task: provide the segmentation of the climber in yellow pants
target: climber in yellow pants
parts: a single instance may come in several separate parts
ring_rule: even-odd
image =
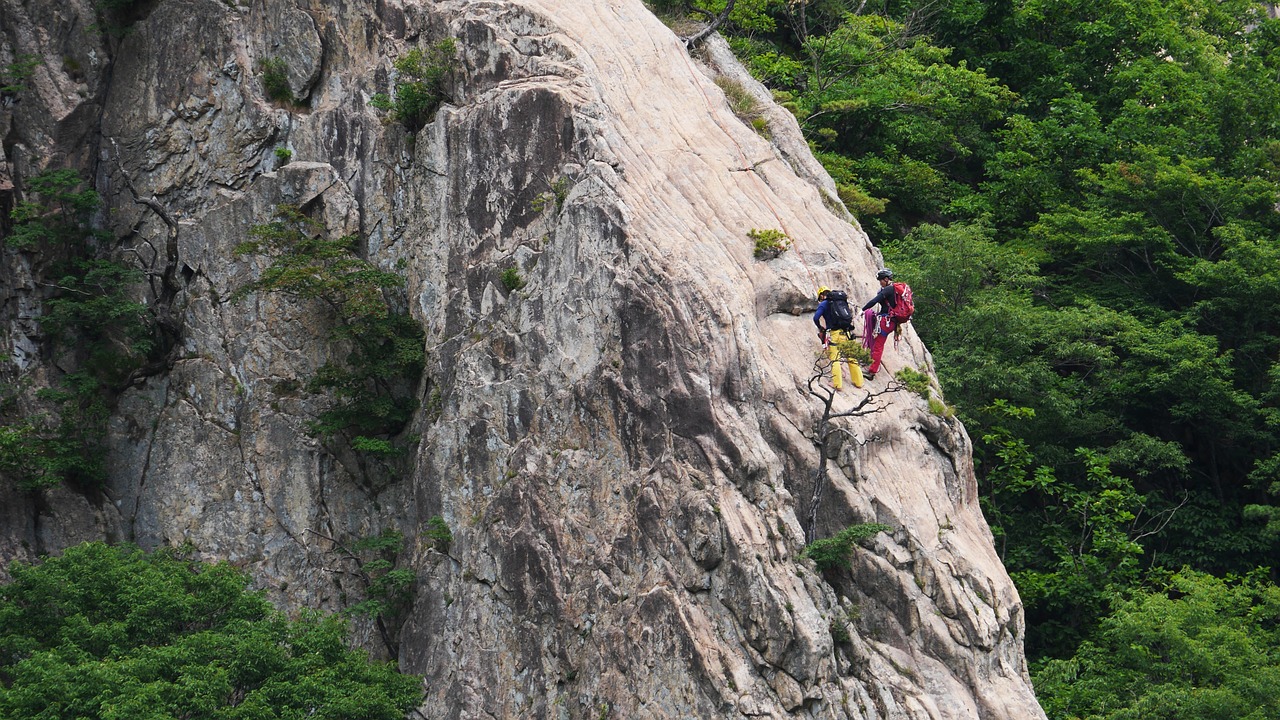
[[[824,286],[819,288],[818,295],[819,304],[813,316],[813,321],[817,327],[819,339],[823,342],[832,365],[832,387],[839,392],[843,384],[840,346],[850,341],[847,329],[841,326],[852,327],[850,310],[847,301],[847,295],[841,291],[833,291]],[[844,362],[848,367],[849,376],[855,387],[861,388],[864,382],[861,369],[856,360],[844,358]]]
[[[840,344],[848,342],[849,338],[846,332],[842,330],[834,330],[827,334],[826,348],[828,357],[831,361],[832,385],[834,389],[838,391],[842,390],[843,380],[842,376]],[[864,385],[864,378],[859,364],[855,360],[845,359],[844,363],[847,367],[850,379],[855,387],[860,388]]]

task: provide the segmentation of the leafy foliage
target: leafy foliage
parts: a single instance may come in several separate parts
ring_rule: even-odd
[[[864,346],[860,340],[843,331],[836,331],[829,336],[828,340],[836,350],[836,362],[846,362],[859,363],[865,365],[870,362],[870,350]]]
[[[17,202],[10,214],[15,224],[12,234],[5,238],[5,244],[19,250],[39,253],[43,257],[59,258],[74,254],[85,246],[90,216],[100,205],[100,197],[92,188],[84,187],[84,182],[77,172],[71,169],[55,169],[39,173],[28,180],[29,197]]]
[[[348,648],[345,627],[337,618],[308,614],[292,622],[273,610],[260,593],[248,591],[248,576],[226,564],[206,565],[190,560],[186,551],[170,550],[148,554],[131,547],[92,543],[72,548],[37,565],[12,565],[13,582],[0,589],[0,716],[34,718],[197,717],[244,720],[287,717],[399,719],[422,698],[420,680],[397,673],[392,665],[370,663],[365,653]]]
[[[891,527],[881,524],[868,523],[851,525],[838,533],[833,537],[815,540],[807,545],[804,551],[804,556],[813,559],[819,570],[824,571],[837,569],[848,565],[852,557],[854,545],[881,532],[891,531]]]
[[[509,291],[516,291],[525,287],[526,282],[521,275],[518,268],[513,266],[504,269],[501,275],[501,280],[504,287]]]
[[[402,123],[411,133],[421,129],[431,118],[440,105],[449,98],[446,82],[456,63],[457,44],[453,38],[446,38],[426,48],[415,48],[392,63],[399,76],[392,95],[378,94],[369,101],[373,106],[389,112],[391,120]]]
[[[352,547],[360,564],[360,569],[366,585],[364,599],[348,608],[348,612],[384,620],[407,609],[416,575],[410,570],[397,566],[396,559],[403,544],[403,534],[392,530],[387,530],[378,535],[361,539]]]
[[[261,79],[264,92],[269,99],[277,102],[289,104],[294,103],[296,99],[288,80],[288,65],[282,58],[273,57],[263,59],[260,63]]]
[[[144,278],[139,270],[112,257],[105,238],[90,229],[91,219],[101,200],[73,169],[44,171],[28,180],[29,195],[16,204],[12,212],[13,232],[4,239],[5,244],[32,257],[42,285],[49,291],[40,321],[45,337],[69,371],[37,396],[45,407],[31,412],[32,402],[23,403],[21,383],[0,383],[0,472],[14,478],[22,488],[39,489],[65,481],[81,486],[94,486],[104,478],[103,456],[109,405],[113,394],[156,349],[154,320],[145,304],[135,299],[135,290]]]
[[[965,62],[951,64],[949,51],[929,44],[913,27],[881,15],[837,15],[823,19],[809,13],[802,27],[794,14],[786,20],[793,30],[790,42],[751,56],[748,64],[778,92],[823,153],[818,156],[832,171],[842,195],[855,200],[864,208],[879,209],[886,217],[870,219],[869,226],[884,233],[920,217],[936,217],[964,193],[964,183],[974,174],[974,155],[988,140],[988,130],[1014,102],[1014,94],[979,70],[970,69]],[[751,52],[751,43],[733,42],[739,52]]]
[[[914,369],[909,367],[904,367],[895,373],[895,378],[900,382],[909,390],[926,399],[930,398],[931,392],[931,382],[929,376]]]
[[[29,79],[41,62],[37,56],[27,54],[16,57],[14,61],[0,68],[0,97],[15,96],[26,88],[25,82]]]
[[[271,261],[256,280],[238,289],[233,297],[240,300],[254,292],[277,292],[299,300],[318,300],[330,309],[335,320],[330,336],[348,350],[344,362],[327,362],[307,384],[308,391],[326,394],[331,402],[312,424],[312,430],[322,438],[348,437],[352,448],[377,455],[394,455],[400,451],[388,440],[405,426],[416,407],[414,392],[424,364],[423,330],[405,311],[394,308],[391,298],[404,284],[403,276],[381,270],[355,253],[356,236],[329,237],[325,229],[294,206],[281,205],[274,221],[251,228],[251,239],[234,248],[237,255],[264,255]]]
[[[63,266],[63,275],[56,280],[60,294],[48,300],[41,327],[56,340],[67,346],[78,344],[84,349],[82,367],[103,383],[114,384],[121,382],[134,365],[146,357],[154,348],[146,304],[133,300],[131,289],[143,281],[142,271],[114,261],[98,259],[74,259]]]
[[[0,426],[0,471],[13,478],[24,489],[35,490],[54,486],[63,481],[78,487],[95,487],[105,478],[106,434],[109,414],[106,391],[100,381],[82,372],[65,375],[58,385],[40,390],[37,397],[52,404],[57,410],[56,414],[30,414]],[[11,394],[2,412],[10,416],[16,403]]]
[[[773,229],[751,229],[747,234],[749,239],[753,241],[753,254],[757,259],[766,260],[775,258],[792,247],[792,240],[781,230]]]
[[[453,539],[452,533],[445,520],[441,516],[437,515],[431,517],[427,522],[427,529],[423,532],[424,537],[432,542],[434,549],[446,554]]]
[[[742,31],[770,31],[775,29],[775,19],[765,10],[774,3],[770,0],[736,0],[728,18],[729,26]],[[693,16],[703,19],[709,19],[722,13],[727,5],[729,0],[652,0],[650,3],[658,13],[681,16]]]
[[[1118,603],[1114,612],[1103,620],[1098,631],[1069,659],[1050,661],[1034,675],[1038,695],[1049,717],[1125,718],[1223,720],[1259,720],[1280,716],[1280,589],[1259,574],[1224,581],[1202,573],[1186,570],[1172,576],[1161,590],[1140,593]]]
[[[531,207],[535,213],[541,213],[552,207],[558,212],[562,210],[571,188],[569,178],[561,176],[551,183],[549,191],[541,193],[532,200]]]
[[[23,490],[38,490],[55,486],[64,481],[79,487],[94,487],[104,479],[105,440],[108,411],[101,387],[96,381],[77,373],[66,376],[58,386],[42,390],[37,396],[54,404],[56,412],[23,413],[17,399],[20,389],[17,384],[0,383],[0,390],[4,396],[0,409],[0,474],[10,478]]]

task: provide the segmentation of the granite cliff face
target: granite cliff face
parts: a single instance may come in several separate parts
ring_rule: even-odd
[[[839,204],[790,117],[739,69],[720,42],[692,55],[638,0],[470,1],[160,0],[146,4],[126,34],[103,33],[90,0],[0,0],[4,62],[29,54],[42,60],[21,96],[5,98],[0,193],[7,209],[24,193],[24,180],[48,166],[85,168],[108,202],[99,222],[177,288],[165,306],[182,331],[169,365],[122,394],[111,419],[110,485],[99,495],[59,489],[31,495],[0,479],[2,559],[27,558],[91,537],[133,541],[148,547],[190,541],[205,557],[239,563],[285,605],[340,608],[360,591],[337,544],[391,529],[409,538],[397,561],[417,574],[410,607],[384,644],[372,627],[360,627],[362,640],[426,679],[425,718],[623,717],[1039,718],[1021,650],[1022,608],[978,508],[968,437],[958,422],[932,414],[916,394],[891,391],[888,371],[868,386],[878,413],[840,420],[824,446],[815,435],[823,405],[806,391],[817,347],[808,315],[820,283],[870,298],[878,254]],[[369,260],[408,276],[409,309],[426,329],[427,366],[420,384],[421,409],[407,431],[415,450],[397,475],[371,472],[356,454],[329,451],[306,432],[316,401],[294,389],[335,353],[316,307],[271,294],[230,301],[263,267],[231,250],[281,202],[304,207],[335,233],[356,233]],[[393,82],[395,57],[455,37],[460,63],[450,79],[451,101],[414,135],[368,104]],[[40,352],[40,291],[20,253],[6,249],[0,295],[11,372],[41,383],[58,371]],[[816,513],[818,537],[867,521],[891,526],[856,552],[850,569],[823,577],[801,553],[820,461],[830,479]],[[771,141],[734,115],[713,79],[733,76],[762,99]],[[272,103],[262,93],[261,61],[281,58],[297,104]],[[750,229],[782,229],[795,247],[772,261],[753,259]],[[889,368],[931,369],[928,354],[912,333],[886,355]],[[454,534],[446,551],[423,536],[427,519],[440,515]],[[500,277],[514,267],[527,285],[510,291]],[[833,409],[847,409],[866,393],[845,391]]]

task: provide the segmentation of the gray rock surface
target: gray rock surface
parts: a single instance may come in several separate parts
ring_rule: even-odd
[[[806,392],[817,348],[809,315],[820,283],[870,298],[879,253],[841,207],[787,112],[769,104],[770,141],[733,115],[712,77],[729,74],[770,102],[718,43],[693,58],[639,0],[384,1],[290,0],[161,0],[119,38],[96,34],[89,1],[4,0],[3,59],[34,51],[46,59],[33,87],[0,115],[8,134],[0,197],[9,203],[39,168],[68,163],[93,170],[108,204],[101,221],[144,260],[160,265],[166,241],[175,243],[183,289],[173,303],[184,329],[172,366],[123,394],[113,416],[110,486],[94,498],[62,489],[33,497],[0,480],[0,558],[26,558],[95,536],[153,546],[190,541],[205,557],[237,563],[287,606],[344,607],[360,590],[338,544],[393,528],[409,539],[398,561],[417,573],[411,608],[394,632],[401,668],[425,675],[425,718],[1040,718],[1022,654],[1022,608],[978,508],[969,441],[959,422],[931,414],[922,398],[890,389],[890,373],[835,400],[837,412],[874,391],[878,413],[843,420],[821,457],[830,478],[817,513],[819,537],[863,521],[891,526],[856,552],[849,570],[824,577],[801,554],[820,458],[815,428],[823,406]],[[307,207],[335,233],[357,233],[370,260],[407,274],[411,312],[425,326],[427,358],[409,468],[394,479],[370,472],[350,453],[330,452],[305,431],[317,402],[291,390],[338,352],[326,339],[329,319],[316,305],[269,294],[230,299],[262,266],[231,251],[282,201]],[[449,82],[453,99],[416,135],[386,121],[367,99],[388,89],[395,57],[454,36],[461,63]],[[3,338],[14,358],[38,340],[38,297],[18,253],[4,251]],[[297,106],[267,101],[258,74],[265,58],[285,59]],[[889,369],[931,370],[929,354],[911,332],[885,354]],[[750,229],[782,229],[795,247],[770,262],[753,259]],[[444,553],[422,534],[433,515],[445,519],[455,539]],[[84,55],[79,79],[51,60],[65,51]],[[528,283],[512,292],[500,278],[511,267]],[[386,650],[369,624],[359,626],[361,642]],[[54,372],[30,353],[27,378]],[[174,222],[134,199],[128,181]]]

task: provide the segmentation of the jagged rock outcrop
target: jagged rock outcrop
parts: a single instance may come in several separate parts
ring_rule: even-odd
[[[6,58],[37,51],[44,60],[37,82],[4,111],[7,198],[38,168],[53,162],[91,168],[110,205],[101,222],[160,266],[166,241],[176,248],[182,335],[169,367],[123,394],[112,418],[111,482],[99,498],[59,489],[36,498],[3,485],[3,558],[28,557],[92,536],[156,545],[190,541],[205,556],[242,564],[282,603],[337,609],[358,588],[333,543],[396,528],[410,540],[399,561],[419,576],[397,641],[402,669],[426,676],[425,718],[607,717],[1039,718],[1021,650],[1022,608],[979,510],[965,429],[908,392],[882,393],[875,414],[849,419],[820,455],[814,425],[822,406],[804,390],[813,368],[812,292],[821,283],[870,297],[878,254],[840,205],[789,116],[735,66],[721,43],[693,56],[638,0],[413,1],[159,0],[123,36],[95,35],[89,0],[3,0]],[[268,294],[230,300],[262,267],[231,250],[282,201],[308,208],[335,233],[358,233],[370,260],[407,274],[410,309],[426,328],[427,363],[411,461],[399,478],[370,475],[351,454],[329,452],[306,432],[315,402],[293,390],[335,353],[315,307]],[[445,37],[456,37],[460,63],[451,80],[452,100],[412,136],[367,103],[388,89],[394,58]],[[862,521],[891,525],[827,580],[800,554],[819,461],[832,477],[817,516],[820,537]],[[38,343],[32,287],[16,270],[3,281],[6,344],[13,349]],[[766,103],[772,143],[733,115],[712,76],[734,74]],[[297,106],[267,101],[257,73],[264,59],[283,58]],[[782,229],[795,248],[768,262],[753,259],[748,230]],[[909,331],[888,365],[929,370],[928,354]],[[442,553],[421,534],[436,514],[452,528],[454,542]],[[56,60],[65,53],[84,55],[80,79]],[[514,292],[500,278],[511,267],[528,283]],[[22,257],[6,250],[6,268],[22,268]],[[886,372],[868,390],[888,390]]]

